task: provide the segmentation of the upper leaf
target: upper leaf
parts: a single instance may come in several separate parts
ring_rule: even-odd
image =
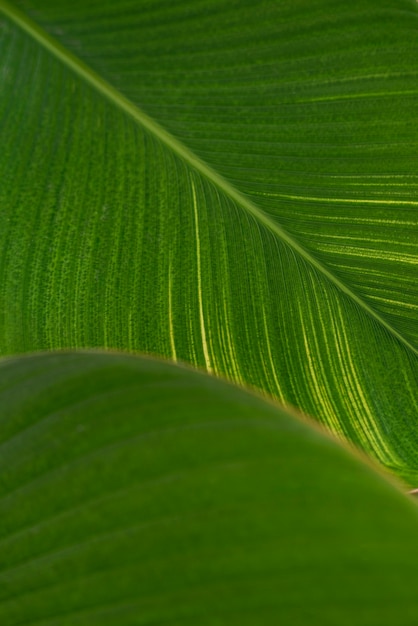
[[[1,344],[3,352],[74,346],[122,347],[167,355],[256,386],[312,414],[338,433],[345,435],[412,480],[416,473],[416,327],[413,322],[417,283],[413,271],[416,176],[413,157],[415,153],[417,14],[415,2],[378,3],[245,3],[205,2],[91,4],[67,2],[20,3],[56,38],[52,40],[33,23],[1,0],[3,12],[1,93],[3,152],[0,157],[1,189]]]

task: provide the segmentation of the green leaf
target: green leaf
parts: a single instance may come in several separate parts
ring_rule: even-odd
[[[416,192],[418,15],[416,1],[395,0],[249,2],[192,1],[102,2],[20,0],[12,5],[0,0],[2,57],[0,75],[2,142],[0,161],[0,348],[3,354],[61,347],[98,347],[137,350],[182,360],[257,388],[312,415],[337,434],[352,440],[411,483],[417,480],[417,367]]]
[[[29,356],[3,360],[0,366],[1,445],[0,534],[0,622],[5,625],[34,624],[41,626],[172,624],[226,625],[327,624],[370,626],[417,624],[418,606],[416,602],[418,549],[416,537],[418,507],[370,466],[289,412],[214,377],[161,361],[118,354],[88,354],[67,353]]]

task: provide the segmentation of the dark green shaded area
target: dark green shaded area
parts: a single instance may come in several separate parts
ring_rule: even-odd
[[[144,358],[95,353],[57,353],[4,360],[0,367],[0,477],[0,621],[9,626],[28,624],[57,626],[80,624],[149,625],[153,624],[246,625],[287,624],[413,626],[418,618],[416,598],[418,549],[416,544],[417,506],[368,466],[328,438],[280,408],[228,384],[190,369]]]

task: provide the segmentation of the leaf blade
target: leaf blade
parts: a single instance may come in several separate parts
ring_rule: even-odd
[[[27,187],[12,193],[10,185],[3,191],[7,214],[3,220],[2,346],[5,352],[73,346],[121,347],[176,357],[259,388],[314,415],[336,433],[350,438],[390,467],[413,482],[417,474],[415,414],[417,358],[387,335],[385,324],[359,310],[358,302],[333,284],[310,263],[295,244],[285,240],[279,226],[259,209],[242,214],[243,193],[231,194],[231,183],[213,184],[183,158],[188,150],[175,154],[160,142],[161,136],[142,130],[28,39],[8,27],[12,61],[17,69],[31,61],[34,73],[29,84],[20,86],[18,116],[7,130],[8,148],[1,164],[5,180],[16,179],[16,146],[26,146]],[[33,231],[39,229],[43,237],[33,241]],[[45,173],[45,154],[49,160],[50,171]],[[46,110],[50,122],[42,124]],[[396,387],[400,402],[391,390]]]
[[[395,616],[406,625],[416,620],[416,506],[372,468],[289,412],[213,377],[160,361],[120,354],[82,353],[52,353],[3,360],[1,364],[1,461],[2,468],[0,540],[2,548],[0,616],[11,626],[25,621],[43,624],[145,624],[160,621],[231,624],[277,623],[278,618],[297,624],[326,622],[380,624]],[[379,509],[379,526],[374,522]]]

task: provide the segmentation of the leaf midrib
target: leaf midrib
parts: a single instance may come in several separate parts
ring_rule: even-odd
[[[407,348],[418,355],[418,350],[398,331],[389,323],[373,308],[338,277],[334,274],[274,220],[266,214],[256,205],[176,138],[108,82],[102,78],[86,64],[52,37],[30,18],[18,9],[4,0],[0,0],[0,10],[18,26],[91,86],[158,139],[230,198],[254,217],[269,230],[276,235],[366,312]]]

